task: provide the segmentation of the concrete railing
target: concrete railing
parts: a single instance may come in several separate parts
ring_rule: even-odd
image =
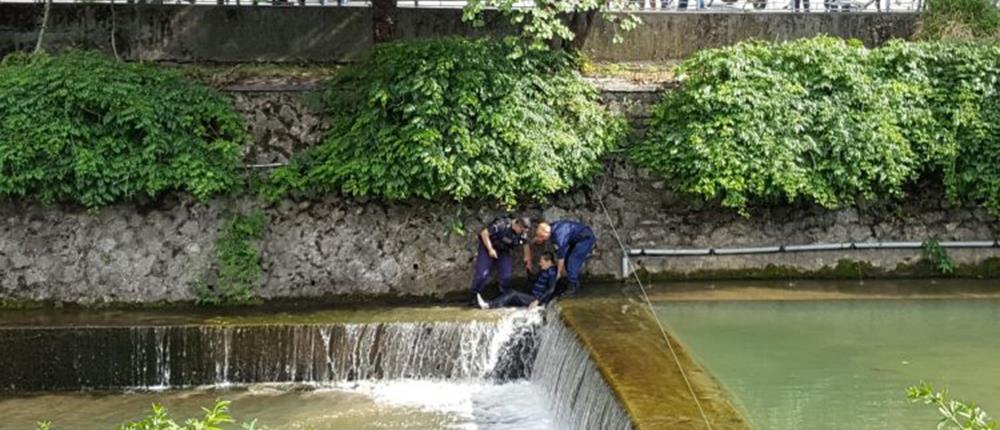
[[[630,0],[621,11],[629,10],[645,12],[711,12],[734,13],[788,11],[807,12],[911,12],[921,10],[924,0]],[[243,6],[276,6],[365,7],[371,6],[371,0],[164,0],[146,1],[124,0],[87,0],[86,3],[170,5]],[[464,0],[398,0],[397,5],[404,8],[434,8],[457,9],[462,8],[468,3]],[[0,0],[0,3],[40,3],[40,0]],[[85,3],[80,0],[52,0],[56,3]],[[534,4],[529,1],[522,1],[522,7],[530,7]]]
[[[338,63],[358,61],[372,48],[372,9],[365,7],[262,7],[116,4],[113,8],[108,4],[59,4],[52,6],[50,25],[45,38],[45,48],[51,51],[68,47],[98,49],[111,52],[112,28],[119,55],[131,60],[228,63],[251,62]],[[625,35],[622,44],[613,43],[615,28],[599,19],[584,40],[583,50],[592,59],[598,61],[658,61],[683,59],[700,50],[731,45],[747,39],[784,40],[811,37],[820,34],[859,39],[869,46],[877,46],[893,38],[906,38],[912,35],[918,16],[914,13],[716,13],[638,12],[643,24]],[[507,19],[487,13],[485,28],[474,28],[462,21],[460,9],[402,8],[394,14],[397,38],[408,39],[455,35],[511,34],[512,29]],[[40,4],[12,3],[0,0],[0,55],[16,50],[32,50],[37,38],[42,8]]]

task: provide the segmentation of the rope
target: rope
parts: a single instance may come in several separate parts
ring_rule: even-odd
[[[705,412],[682,365],[665,329],[663,324],[658,317],[649,298],[644,286],[636,271],[632,267],[632,263],[615,225],[603,201],[603,195],[607,179],[606,175],[597,196],[598,201],[611,228],[614,236],[622,251],[626,257],[625,260],[628,265],[628,269],[631,273],[639,286],[646,304],[649,312],[653,317],[686,385],[689,392],[708,430],[712,430],[712,425]]]

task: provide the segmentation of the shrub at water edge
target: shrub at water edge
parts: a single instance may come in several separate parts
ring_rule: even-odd
[[[117,62],[92,53],[72,52],[60,56],[12,54],[0,62],[0,198],[26,198],[47,202],[76,202],[93,209],[115,202],[142,197],[154,197],[164,192],[175,190],[189,192],[200,198],[228,190],[234,184],[238,167],[240,145],[245,141],[244,123],[226,100],[205,87],[186,81],[177,73],[148,65]]]
[[[291,165],[273,173],[270,194],[336,192],[357,196],[380,196],[392,199],[418,198],[489,199],[512,205],[521,196],[537,198],[567,189],[589,178],[599,166],[600,156],[615,146],[625,131],[624,121],[609,114],[597,101],[597,91],[581,79],[566,54],[556,52],[520,51],[512,44],[494,40],[449,38],[384,44],[376,47],[371,59],[336,76],[327,84],[323,95],[333,125],[323,144],[298,157]]]
[[[125,423],[118,427],[119,430],[221,430],[225,428],[236,429],[235,421],[229,412],[230,401],[217,399],[211,409],[203,408],[204,415],[201,419],[194,418],[188,419],[182,424],[178,424],[174,419],[170,418],[166,409],[161,405],[153,404],[151,413],[141,420]],[[35,430],[59,430],[52,426],[50,422],[39,422]],[[256,419],[237,427],[241,430],[256,430]],[[233,426],[225,427],[226,424],[233,424]]]

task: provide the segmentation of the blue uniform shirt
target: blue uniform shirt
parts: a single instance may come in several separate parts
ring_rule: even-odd
[[[512,228],[513,222],[510,218],[496,218],[486,227],[493,248],[498,252],[508,252],[516,246],[523,245],[528,239],[526,230],[520,235],[514,232]]]
[[[557,259],[566,259],[570,246],[576,242],[585,238],[593,236],[591,229],[587,225],[574,221],[557,221],[551,224],[550,242],[555,246]]]
[[[553,266],[548,269],[541,271],[536,278],[533,284],[532,293],[535,297],[541,300],[553,288],[557,280],[557,269]]]

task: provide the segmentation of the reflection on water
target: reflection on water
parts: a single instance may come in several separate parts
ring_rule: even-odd
[[[290,389],[286,386],[261,385],[244,389],[224,390],[210,389],[120,394],[76,393],[45,394],[37,396],[0,398],[0,429],[33,429],[36,421],[51,420],[54,429],[73,430],[109,430],[126,421],[138,419],[148,412],[151,403],[162,403],[176,420],[201,415],[201,407],[210,406],[216,397],[232,400],[231,414],[239,420],[258,419],[258,429],[286,430],[381,429],[551,429],[552,424],[539,391],[531,384],[525,381],[498,385],[472,381],[462,382],[394,381],[395,382],[350,384],[333,389]]]
[[[717,377],[743,407],[756,428],[769,430],[798,429],[906,429],[933,428],[938,418],[935,411],[923,405],[912,405],[905,400],[905,388],[924,378],[939,388],[947,387],[955,398],[976,401],[995,416],[1000,414],[1000,346],[995,334],[1000,320],[1000,300],[863,301],[743,302],[661,302],[656,311],[680,340]]]

